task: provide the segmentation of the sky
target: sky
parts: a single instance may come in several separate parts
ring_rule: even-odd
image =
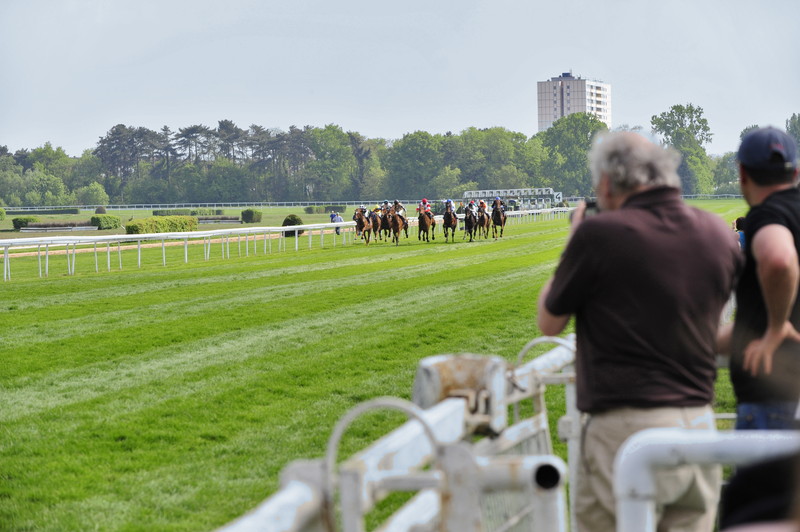
[[[537,83],[566,72],[611,84],[613,125],[650,128],[650,118],[680,103],[701,107],[714,136],[706,151],[717,155],[736,150],[741,130],[752,125],[783,126],[792,113],[800,113],[800,1],[787,0],[455,0],[0,0],[0,144],[12,151],[37,148],[49,142],[74,157],[91,148],[116,124],[160,130],[165,124],[174,131],[198,123],[214,128],[224,118],[245,129],[254,124],[275,129],[333,124],[371,138],[397,139],[417,130],[439,133],[498,126],[530,136],[537,134]]]

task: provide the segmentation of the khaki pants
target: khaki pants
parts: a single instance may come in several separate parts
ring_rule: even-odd
[[[578,532],[613,532],[616,528],[615,507],[616,503],[612,484],[614,459],[618,450],[627,438],[638,431],[649,428],[660,428],[715,429],[712,408],[702,407],[637,409],[633,408],[623,408],[590,416],[585,423],[577,483],[574,490],[577,525]],[[657,472],[656,480],[658,492],[657,506],[658,532],[709,532],[713,530],[718,502],[721,479],[721,468],[717,466],[686,465]]]

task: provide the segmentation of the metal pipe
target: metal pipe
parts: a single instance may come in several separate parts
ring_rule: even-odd
[[[732,431],[696,430],[672,428],[654,428],[641,431],[628,438],[617,454],[614,464],[614,493],[617,500],[617,532],[655,532],[656,478],[658,468],[673,467],[689,464],[709,465],[716,464],[743,464],[800,451],[800,433],[793,431]]]

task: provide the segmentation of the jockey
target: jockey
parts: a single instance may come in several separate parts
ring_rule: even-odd
[[[386,214],[388,211],[390,207],[388,200],[384,200],[384,201],[381,206],[381,210],[383,214]]]
[[[427,199],[423,198],[419,205],[418,209],[421,214],[426,214],[432,221],[433,215],[431,211],[431,206]]]
[[[481,211],[485,213],[487,212],[487,206],[486,202],[482,199],[479,200],[478,208],[479,212]]]
[[[448,207],[448,205],[452,213],[455,213],[456,209],[455,205],[452,200],[453,199],[447,199],[445,202],[445,211],[447,211]]]
[[[470,200],[469,204],[467,207],[467,209],[477,216],[477,207],[474,200]]]
[[[497,197],[495,197],[494,204],[498,204],[499,202],[500,207],[503,212],[505,211],[505,204],[501,199],[499,196]]]

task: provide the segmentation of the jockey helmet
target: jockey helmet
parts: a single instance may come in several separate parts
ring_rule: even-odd
[[[425,198],[423,198],[422,201],[423,203],[427,203],[429,201]]]
[[[499,195],[498,197],[495,197],[495,200],[500,200],[500,199]]]

